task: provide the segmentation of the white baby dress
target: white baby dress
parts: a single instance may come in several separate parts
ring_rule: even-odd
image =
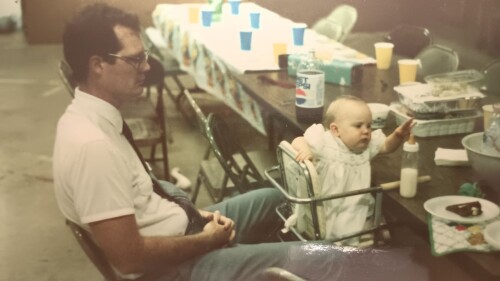
[[[384,142],[386,137],[381,130],[372,131],[372,138],[367,149],[360,154],[356,154],[350,151],[340,139],[332,134],[329,130],[325,130],[321,124],[314,124],[305,131],[304,137],[312,152],[315,166],[318,172],[322,195],[327,195],[346,192],[370,187],[371,181],[371,175],[370,160],[378,154]],[[367,194],[325,201],[324,206],[326,221],[326,239],[330,240],[350,234],[362,230],[371,206],[373,203],[373,198]],[[347,244],[355,244],[357,239],[346,241]]]

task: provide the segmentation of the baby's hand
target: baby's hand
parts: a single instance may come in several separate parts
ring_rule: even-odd
[[[296,159],[297,161],[312,160],[312,154],[310,150],[308,149],[303,149],[299,151],[298,150],[296,157]]]
[[[411,132],[412,129],[415,124],[413,122],[414,118],[411,118],[397,128],[395,130],[396,135],[400,138],[403,139],[407,137]]]

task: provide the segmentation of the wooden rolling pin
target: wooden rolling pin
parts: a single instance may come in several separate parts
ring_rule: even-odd
[[[380,187],[384,190],[390,190],[398,188],[400,184],[400,181],[393,181],[395,182],[391,182],[380,184]],[[431,180],[431,176],[427,175],[423,175],[425,176],[419,176],[417,179],[417,183],[422,183],[427,182]]]

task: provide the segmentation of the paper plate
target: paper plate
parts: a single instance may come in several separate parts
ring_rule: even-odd
[[[434,198],[427,200],[424,204],[424,209],[431,214],[437,217],[447,220],[466,224],[470,224],[477,223],[489,220],[496,217],[500,214],[500,208],[494,203],[484,199],[472,197],[464,196],[453,196],[443,196]],[[470,202],[479,201],[483,212],[481,215],[473,217],[463,217],[450,211],[446,210],[446,206]]]
[[[488,244],[499,250],[500,250],[500,221],[497,221],[486,226],[484,233],[485,240],[489,243]]]

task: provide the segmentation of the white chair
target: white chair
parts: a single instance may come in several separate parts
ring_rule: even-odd
[[[319,20],[313,27],[315,31],[339,42],[343,42],[351,31],[355,24],[357,20],[358,14],[356,8],[352,6],[343,4],[338,6],[326,17]]]
[[[321,18],[313,27],[314,31],[315,31],[320,34],[324,35],[330,39],[337,41],[340,41],[344,33],[342,26],[338,23],[328,19],[329,18]]]
[[[313,164],[308,160],[298,162],[295,158],[297,153],[288,142],[282,140],[277,149],[277,153],[279,165],[266,170],[265,174],[272,184],[281,191],[288,201],[280,206],[276,210],[278,214],[285,222],[285,228],[288,228],[300,241],[317,240],[324,240],[326,233],[326,218],[323,203],[324,201],[363,194],[374,193],[375,197],[374,213],[370,220],[370,226],[358,232],[347,235],[330,241],[335,242],[359,236],[370,233],[374,234],[371,238],[375,244],[379,238],[378,232],[381,227],[381,213],[382,193],[383,189],[380,187],[372,187],[339,194],[322,194],[316,170]],[[279,172],[281,179],[280,183],[273,178],[273,174]]]

